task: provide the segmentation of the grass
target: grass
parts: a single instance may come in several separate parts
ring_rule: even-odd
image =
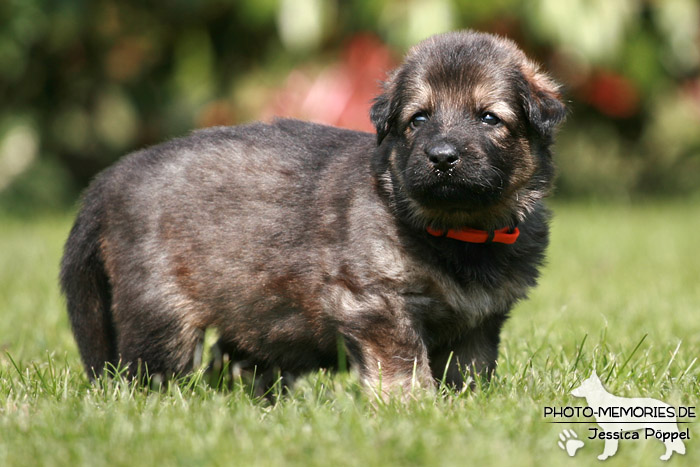
[[[700,203],[673,203],[642,205],[557,204],[548,266],[531,298],[516,308],[504,331],[497,378],[470,393],[417,394],[410,402],[379,401],[362,389],[351,374],[314,374],[302,379],[291,392],[273,403],[253,397],[243,384],[223,391],[209,388],[198,373],[159,391],[149,391],[121,381],[106,380],[92,387],[84,376],[56,282],[58,260],[71,220],[67,215],[31,220],[3,217],[0,222],[0,465],[88,465],[92,466],[179,465],[597,465],[604,441],[585,439],[592,424],[549,424],[543,417],[544,406],[585,406],[585,402],[568,394],[594,367],[612,393],[632,397],[655,397],[675,405],[698,406],[700,365],[695,360],[700,354],[700,259],[696,236],[700,229]],[[621,441],[619,451],[605,465],[659,465],[664,448],[660,441]],[[674,455],[669,465],[700,465],[699,425],[688,424],[691,436],[685,456]],[[586,444],[572,459],[556,446],[561,429],[574,428]]]

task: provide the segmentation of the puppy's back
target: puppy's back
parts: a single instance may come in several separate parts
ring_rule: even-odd
[[[120,357],[129,362],[128,349],[139,349],[139,357],[149,362],[151,371],[188,372],[197,337],[195,330],[206,325],[226,325],[223,310],[246,314],[275,277],[283,276],[285,271],[308,270],[308,252],[319,222],[319,203],[328,203],[325,194],[330,186],[337,193],[338,184],[358,185],[352,180],[369,176],[367,167],[374,140],[372,135],[290,120],[278,120],[273,123],[211,128],[129,155],[99,175],[85,193],[82,208],[66,244],[61,270],[61,286],[66,296],[71,323],[88,375],[100,374],[105,363],[116,365]],[[268,291],[267,310],[283,307],[284,300]],[[337,198],[327,213],[343,208]],[[160,349],[144,355],[144,349]],[[282,249],[288,254],[279,258]]]

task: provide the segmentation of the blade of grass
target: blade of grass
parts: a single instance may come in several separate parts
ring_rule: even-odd
[[[582,354],[582,350],[588,336],[587,332],[583,338],[580,345],[579,345],[576,357],[574,362],[572,366],[569,371],[572,372],[576,370]]]
[[[646,333],[641,339],[619,369],[618,371],[618,375],[621,374],[624,369],[629,362],[646,339],[648,337],[648,333]]]

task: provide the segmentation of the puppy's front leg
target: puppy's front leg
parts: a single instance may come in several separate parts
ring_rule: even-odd
[[[506,314],[498,314],[488,318],[477,327],[467,332],[450,345],[431,353],[431,366],[434,378],[440,380],[445,379],[444,383],[461,389],[468,374],[472,377],[478,375],[490,379],[495,370],[498,353],[500,330],[506,318]]]
[[[363,317],[360,325],[356,322],[346,329],[343,336],[350,360],[358,369],[363,383],[386,394],[397,392],[406,395],[416,387],[431,388],[436,386],[430,369],[426,346],[417,332],[407,323],[378,314],[369,318]]]

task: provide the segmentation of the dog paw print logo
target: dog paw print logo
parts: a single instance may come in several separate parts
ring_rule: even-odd
[[[569,456],[573,457],[580,448],[584,446],[584,442],[578,439],[578,437],[574,430],[564,429],[559,435],[560,440],[557,444],[562,450],[566,451]]]

